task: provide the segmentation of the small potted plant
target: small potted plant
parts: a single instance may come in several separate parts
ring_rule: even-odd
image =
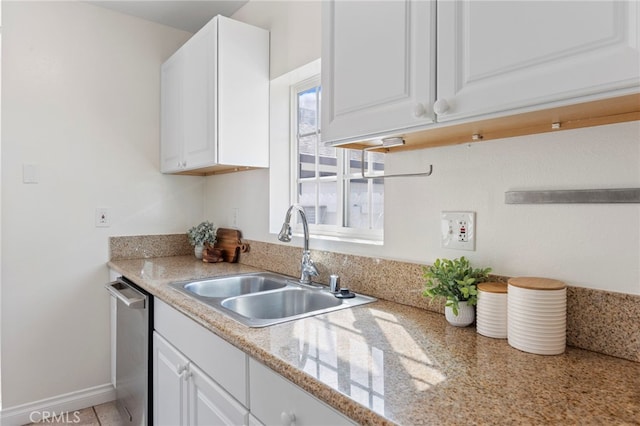
[[[191,228],[187,231],[187,233],[190,244],[194,246],[195,255],[198,259],[202,259],[202,252],[205,244],[213,245],[216,241],[216,228],[214,224],[208,221],[204,221],[198,225]]]
[[[461,326],[469,326],[475,319],[475,311],[474,306],[477,302],[477,284],[486,281],[492,268],[476,269],[472,268],[468,260],[464,256],[457,259],[437,259],[432,266],[423,266],[423,277],[425,281],[425,288],[423,296],[432,298],[441,297],[446,298],[445,309],[445,317],[452,325]]]

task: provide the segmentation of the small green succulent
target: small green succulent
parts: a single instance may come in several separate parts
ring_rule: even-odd
[[[464,256],[460,258],[452,260],[446,259],[437,259],[432,266],[423,266],[423,277],[425,280],[425,289],[422,296],[433,298],[438,297],[446,297],[446,306],[451,307],[454,315],[458,316],[459,302],[464,301],[471,305],[477,304],[477,284],[486,281],[492,268],[476,269],[472,268],[469,262]]]
[[[187,233],[189,240],[192,246],[203,245],[206,243],[212,244],[216,242],[216,232],[217,230],[214,224],[208,221],[205,221],[196,226],[193,227],[188,230]]]

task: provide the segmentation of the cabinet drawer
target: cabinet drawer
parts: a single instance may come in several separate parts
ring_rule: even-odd
[[[160,300],[155,299],[154,329],[171,343],[242,404],[247,406],[247,355],[205,328]]]
[[[355,425],[352,421],[324,403],[258,362],[250,358],[249,362],[250,378],[250,411],[253,416],[265,425],[284,424],[290,424],[285,422],[286,416],[296,416],[290,423],[298,426],[313,425]]]

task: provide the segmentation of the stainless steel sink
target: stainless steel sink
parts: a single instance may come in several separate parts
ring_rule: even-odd
[[[255,274],[241,275],[210,279],[190,282],[183,285],[184,290],[199,296],[216,298],[237,296],[245,294],[277,289],[285,287],[286,283],[279,277],[266,274]]]
[[[214,309],[223,313],[243,324],[252,327],[262,327],[351,307],[375,301],[376,299],[358,294],[353,298],[344,299],[335,297],[326,286],[318,284],[306,285],[289,276],[266,272],[262,273],[244,274],[170,284],[175,289],[206,304]]]
[[[288,288],[281,291],[250,295],[230,298],[223,301],[222,306],[239,314],[245,317],[259,319],[271,319],[284,318],[321,310],[341,305],[342,300],[335,297],[330,293],[299,288]]]

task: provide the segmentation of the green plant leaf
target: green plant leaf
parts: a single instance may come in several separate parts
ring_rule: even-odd
[[[436,259],[432,266],[422,266],[423,278],[425,281],[425,288],[422,296],[433,298],[438,297],[444,297],[447,301],[447,305],[458,310],[458,301],[467,301],[471,305],[475,305],[477,301],[477,288],[476,284],[487,280],[491,268],[475,269],[471,266],[469,261],[464,256],[457,259]]]

